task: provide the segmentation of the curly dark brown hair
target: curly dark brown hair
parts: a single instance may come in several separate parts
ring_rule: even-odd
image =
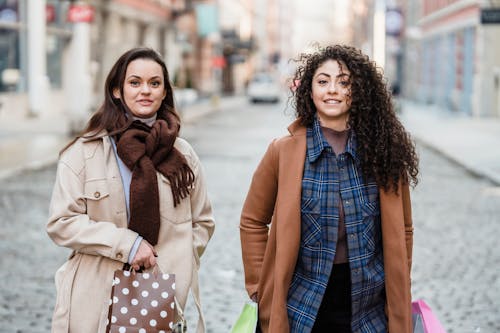
[[[299,63],[293,79],[297,83],[292,90],[292,103],[295,108],[296,115],[304,126],[311,126],[316,116],[316,108],[311,97],[313,77],[318,67],[328,60],[334,60],[338,62],[341,69],[346,66],[350,73],[350,93],[352,100],[349,112],[348,126],[353,130],[356,136],[357,148],[361,169],[365,179],[373,179],[386,190],[397,190],[400,181],[415,186],[418,182],[418,158],[414,143],[397,117],[392,102],[392,97],[387,87],[386,81],[374,62],[370,61],[369,57],[354,47],[343,45],[334,45],[319,49],[315,53],[302,54],[295,60]]]

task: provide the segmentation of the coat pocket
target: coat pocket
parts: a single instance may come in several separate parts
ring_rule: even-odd
[[[105,199],[109,198],[109,190],[108,186],[107,179],[88,179],[84,184],[84,192],[83,196],[86,200],[87,206],[87,214],[92,215],[96,208],[103,203]]]
[[[301,225],[301,237],[299,253],[296,270],[297,272],[307,276],[315,276],[321,270],[319,269],[322,246],[321,241],[321,234],[322,230],[320,222],[321,217],[320,208],[320,202],[319,198],[303,198],[301,206],[301,216],[302,220]]]
[[[301,229],[302,227],[301,236],[301,242],[304,246],[309,247],[316,247],[320,245],[321,239],[321,230],[322,232],[320,217],[321,219],[320,198],[305,198],[302,200],[301,211],[302,218]]]

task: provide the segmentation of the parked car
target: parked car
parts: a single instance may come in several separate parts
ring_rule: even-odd
[[[247,94],[249,101],[253,103],[262,102],[270,102],[275,103],[279,102],[281,93],[280,85],[270,74],[266,73],[258,73],[251,79],[248,85],[247,90]]]

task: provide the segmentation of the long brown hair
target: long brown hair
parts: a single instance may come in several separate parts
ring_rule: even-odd
[[[127,67],[133,61],[137,59],[149,59],[154,61],[160,65],[162,69],[166,95],[161,104],[157,114],[158,119],[167,120],[167,113],[173,114],[177,119],[180,125],[180,118],[175,109],[173,91],[167,68],[159,53],[150,48],[134,48],[129,50],[119,57],[109,72],[105,82],[104,91],[104,100],[102,104],[98,109],[91,117],[82,132],[78,135],[67,145],[61,150],[61,154],[80,137],[88,139],[96,138],[104,130],[108,132],[108,135],[114,135],[123,131],[128,127],[129,123],[121,124],[120,120],[123,119],[124,114],[132,115],[122,98],[115,98],[113,92],[118,87],[120,91],[120,96],[123,96],[123,89]],[[132,117],[128,117],[130,123],[133,119]],[[118,123],[122,125],[117,128]]]
[[[350,71],[351,95],[352,101],[349,113],[348,126],[355,132],[357,144],[357,152],[360,158],[360,166],[365,179],[373,179],[386,190],[392,189],[397,190],[399,181],[416,185],[418,181],[418,158],[413,141],[397,117],[393,107],[392,98],[382,74],[373,61],[360,51],[354,47],[342,45],[333,45],[308,54],[301,54],[297,60],[299,64],[295,73],[294,82],[301,82],[292,92],[292,102],[295,108],[296,115],[304,126],[310,126],[316,117],[316,108],[311,97],[313,76],[319,66],[328,60],[336,60],[341,68],[345,66]]]

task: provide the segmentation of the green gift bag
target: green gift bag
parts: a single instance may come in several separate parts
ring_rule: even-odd
[[[240,315],[235,323],[232,328],[231,333],[255,333],[256,331],[258,320],[258,306],[256,302],[250,301],[245,304]]]

